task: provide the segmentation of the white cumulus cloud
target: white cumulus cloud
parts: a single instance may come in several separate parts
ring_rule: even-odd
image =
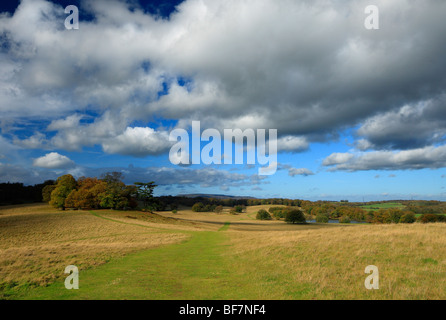
[[[123,133],[107,141],[102,144],[104,151],[108,153],[115,154],[129,155],[137,157],[143,157],[143,156],[160,154],[166,151],[170,148],[171,144],[168,133],[163,131],[155,131],[154,129],[147,127],[136,127],[134,128],[128,127]]]
[[[70,168],[75,166],[75,163],[71,159],[56,152],[53,152],[49,153],[44,156],[34,159],[33,164],[33,166],[42,168],[53,169],[65,169]]]

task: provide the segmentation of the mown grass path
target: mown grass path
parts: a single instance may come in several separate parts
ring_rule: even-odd
[[[20,298],[27,299],[149,299],[153,300],[162,299],[176,300],[187,299],[243,299],[250,295],[250,284],[239,275],[231,269],[230,255],[227,255],[230,246],[226,244],[227,236],[224,231],[229,228],[229,222],[225,224],[218,232],[203,231],[191,232],[182,231],[191,236],[188,240],[179,244],[164,246],[129,255],[112,261],[102,266],[88,270],[79,270],[79,290],[69,290],[65,288],[63,280],[46,287],[26,290]]]

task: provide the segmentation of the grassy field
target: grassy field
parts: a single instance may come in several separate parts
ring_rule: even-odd
[[[265,299],[446,299],[446,224],[382,225],[288,225],[281,221],[256,221],[254,212],[270,206],[248,207],[248,212],[238,215],[206,213],[195,213],[189,210],[181,210],[176,214],[166,212],[153,215],[139,212],[99,211],[58,211],[44,205],[6,207],[0,208],[0,297],[6,299]],[[369,265],[376,265],[380,272],[380,289],[371,291],[364,288],[365,268]],[[64,268],[69,265],[76,265],[79,269],[80,290],[66,290]]]
[[[423,214],[415,214],[415,215],[417,218],[421,216],[423,216]],[[446,216],[446,214],[436,213],[434,214],[439,215],[441,215]]]
[[[374,210],[372,211],[383,209],[397,208],[398,209],[404,209],[405,207],[406,206],[401,203],[395,202],[388,202],[386,203],[382,203],[366,205],[361,206],[359,207],[365,210]]]

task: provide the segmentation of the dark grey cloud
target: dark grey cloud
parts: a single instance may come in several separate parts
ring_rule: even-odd
[[[446,94],[412,105],[405,105],[399,109],[380,114],[369,119],[358,129],[357,134],[365,139],[368,143],[360,142],[359,149],[365,150],[373,148],[376,149],[413,149],[444,142],[446,135]]]

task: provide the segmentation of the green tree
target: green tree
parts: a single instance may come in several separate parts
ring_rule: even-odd
[[[289,210],[289,208],[279,207],[270,207],[268,210],[271,215],[276,219],[278,220],[284,218],[286,210]]]
[[[272,218],[270,214],[265,210],[264,209],[260,209],[257,214],[256,217],[257,220],[272,220]]]
[[[238,213],[243,213],[246,209],[247,208],[243,205],[238,205],[234,207],[235,212]]]
[[[49,203],[51,200],[51,195],[52,191],[56,188],[56,185],[54,184],[50,185],[46,185],[42,190],[42,198],[43,202],[45,202]]]
[[[292,210],[288,210],[285,215],[285,222],[293,224],[301,224],[306,223],[306,221],[304,213],[301,209],[290,209]]]
[[[316,222],[319,223],[327,223],[329,222],[329,218],[328,214],[320,213],[319,212],[316,216]]]
[[[105,182],[106,184],[105,192],[98,195],[99,200],[102,208],[123,209],[128,205],[128,200],[125,194],[126,190],[126,186],[123,181],[122,183],[123,177],[122,173],[118,172],[109,172],[101,175],[101,180]]]
[[[402,215],[399,222],[402,223],[408,223],[410,224],[415,222],[416,221],[416,217],[414,213],[409,212]]]
[[[204,207],[203,203],[199,202],[197,203],[195,203],[192,207],[192,211],[197,212],[203,212],[204,208]]]
[[[144,208],[151,209],[150,206],[153,205],[153,201],[154,199],[153,195],[154,189],[157,186],[154,181],[146,183],[138,182],[135,183],[137,195],[138,199],[143,201],[143,204]]]
[[[69,194],[77,187],[77,183],[73,176],[69,174],[59,177],[56,181],[56,186],[51,193],[51,199],[49,203],[54,207],[59,208],[65,210],[66,206],[65,205],[65,201]]]

